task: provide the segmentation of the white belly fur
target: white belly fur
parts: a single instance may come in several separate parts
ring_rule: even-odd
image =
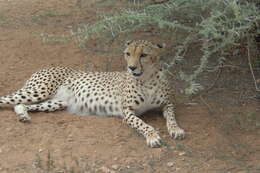
[[[113,112],[109,111],[109,106],[105,107],[104,105],[106,105],[101,101],[95,101],[94,103],[97,108],[100,108],[98,107],[102,106],[106,108],[106,112],[102,112],[97,109],[95,112],[92,108],[92,111],[89,110],[84,107],[84,109],[81,109],[82,105],[86,102],[82,102],[79,98],[77,103],[75,103],[75,94],[65,86],[61,86],[58,90],[56,94],[54,95],[53,99],[60,100],[61,100],[67,103],[67,111],[74,114],[86,116],[87,115],[109,116],[117,116],[122,117],[123,113],[122,114],[121,106],[112,106]],[[109,99],[111,99],[110,97]]]

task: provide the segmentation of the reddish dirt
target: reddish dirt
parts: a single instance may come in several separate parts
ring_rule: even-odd
[[[142,116],[144,120],[158,129],[165,143],[164,147],[152,149],[147,147],[144,139],[133,130],[124,125],[119,118],[104,118],[92,116],[83,117],[72,115],[64,111],[49,113],[32,113],[32,123],[26,124],[18,122],[16,116],[11,107],[7,108],[0,108],[0,173],[56,172],[60,171],[67,172],[83,172],[82,170],[89,172],[156,172],[160,173],[175,172],[185,173],[196,172],[229,173],[238,172],[242,173],[247,172],[253,173],[260,172],[260,155],[259,106],[256,100],[248,99],[240,101],[242,90],[230,90],[223,84],[219,89],[202,97],[209,107],[199,98],[191,101],[178,94],[177,117],[180,124],[187,132],[186,140],[174,141],[168,136],[164,120],[159,112],[149,112]],[[96,18],[96,9],[109,11],[123,4],[107,4],[102,6],[94,1],[48,0],[11,0],[7,1],[0,1],[0,82],[0,95],[6,95],[21,87],[26,79],[34,72],[45,67],[61,65],[72,67],[76,69],[85,70],[87,63],[91,62],[93,70],[104,69],[105,65],[104,58],[110,53],[99,53],[94,51],[79,49],[75,43],[59,44],[43,44],[39,33],[59,34],[67,33],[70,27],[82,23],[92,23]],[[122,70],[120,57],[121,53],[114,55],[120,63],[111,66],[113,70]],[[252,81],[250,77],[245,83],[251,86],[248,90],[252,91]],[[230,78],[240,78],[240,73],[231,77],[227,77],[228,82]],[[55,15],[47,10],[55,10]]]

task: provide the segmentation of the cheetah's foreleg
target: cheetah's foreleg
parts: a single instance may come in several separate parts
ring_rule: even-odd
[[[171,104],[167,104],[163,109],[163,114],[166,119],[167,128],[170,135],[171,136],[175,139],[183,139],[185,136],[185,131],[181,128],[179,126],[176,120],[175,115],[174,109],[174,105],[170,103]]]
[[[157,131],[151,126],[147,124],[135,115],[134,111],[133,111],[128,108],[123,110],[125,115],[123,121],[132,128],[134,129],[141,134],[146,138],[147,145],[150,147],[160,147],[161,145],[161,139]]]

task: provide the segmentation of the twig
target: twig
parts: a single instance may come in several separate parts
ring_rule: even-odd
[[[205,91],[204,89],[204,93],[209,91],[215,86],[221,75],[222,71],[222,66],[220,66],[219,69],[217,76],[215,80],[210,87],[208,87]],[[200,93],[200,95],[201,95],[201,94]]]
[[[200,99],[204,105],[206,105],[207,108],[210,113],[214,113],[214,112],[210,105],[206,102],[202,96],[203,94],[209,91],[215,86],[221,75],[223,67],[223,62],[220,62],[218,66],[217,65],[218,69],[218,73],[216,78],[212,84],[211,86],[204,90],[200,93],[199,94],[193,97],[194,98],[197,96],[201,97],[200,98]]]
[[[113,43],[116,39],[116,37],[117,39],[119,35],[118,34],[112,37],[112,38],[107,41],[107,42],[109,46],[110,47],[111,47]]]
[[[248,66],[245,67],[237,65],[224,65],[220,67],[223,68],[227,68],[240,69],[243,70],[241,69],[246,69],[247,67]],[[218,65],[216,69],[216,67],[208,67],[207,72],[214,72],[220,69],[219,68]],[[193,66],[196,67],[198,66]]]
[[[197,96],[201,96],[200,97],[205,93],[209,92],[216,84],[220,77],[222,73],[223,65],[223,63],[220,63],[218,66],[218,72],[217,76],[211,86],[207,88],[201,92],[196,95],[192,96],[192,99],[196,98]]]
[[[253,78],[256,91],[259,92],[260,91],[257,85],[256,79],[254,73],[251,61],[250,51],[249,44],[249,37],[247,37],[247,52],[248,62],[252,76]]]
[[[160,4],[168,2],[170,0],[152,0],[154,4]]]
[[[207,103],[202,96],[203,95],[199,95],[201,100],[203,104],[205,104],[207,108],[210,113],[213,113],[211,106],[208,104]]]

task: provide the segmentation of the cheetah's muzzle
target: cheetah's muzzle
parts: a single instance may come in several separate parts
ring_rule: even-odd
[[[138,77],[142,75],[144,73],[140,72],[142,73],[133,73],[132,72],[133,76]]]

